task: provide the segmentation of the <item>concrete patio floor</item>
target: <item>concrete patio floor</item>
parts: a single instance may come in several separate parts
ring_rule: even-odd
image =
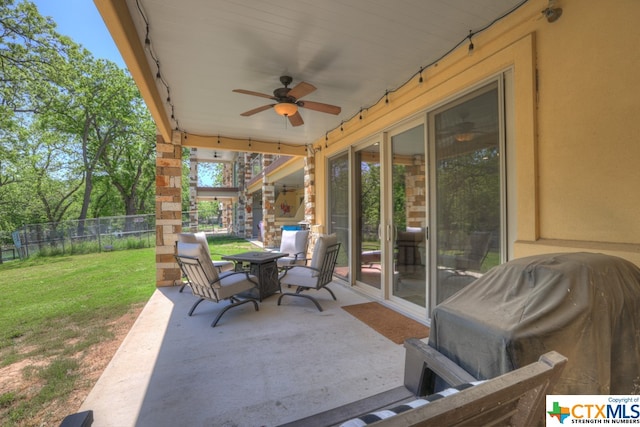
[[[195,299],[188,288],[181,294],[178,287],[157,289],[152,296],[120,347],[79,410],[94,410],[94,427],[159,426],[276,426],[402,385],[404,365],[404,347],[392,342],[347,313],[341,306],[366,302],[367,298],[338,283],[330,285],[339,300],[333,301],[327,291],[313,291],[325,311],[319,312],[311,302],[303,298],[285,297],[281,306],[277,306],[278,294],[265,299],[256,313],[250,303],[229,310],[214,329],[209,326],[223,305],[204,301],[190,318],[187,314]]]

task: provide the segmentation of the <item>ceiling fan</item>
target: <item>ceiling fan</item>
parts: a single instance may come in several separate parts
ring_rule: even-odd
[[[280,76],[280,82],[285,86],[274,90],[272,95],[241,89],[234,89],[233,92],[256,96],[277,101],[275,104],[268,104],[245,112],[240,115],[247,117],[268,109],[273,108],[277,114],[287,117],[292,126],[301,126],[304,122],[298,110],[298,107],[306,108],[312,110],[336,115],[341,112],[341,108],[333,105],[316,102],[299,100],[303,97],[315,91],[316,87],[306,82],[301,82],[292,88],[287,87],[291,84],[293,79],[289,76]]]

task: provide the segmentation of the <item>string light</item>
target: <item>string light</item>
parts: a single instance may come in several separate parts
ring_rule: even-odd
[[[513,12],[527,2],[527,0],[522,0],[521,2],[502,15],[475,32],[469,29],[469,34],[460,42],[431,63],[420,67],[418,72],[412,75],[409,80],[396,88],[391,90],[387,89],[384,94],[385,104],[389,104],[389,94],[396,91],[405,86],[408,81],[414,78],[417,74],[419,77],[419,83],[424,83],[423,72],[427,68],[433,66],[460,46],[467,38],[469,42],[467,49],[470,56],[475,48],[472,38],[474,35],[486,29]],[[180,131],[179,122],[175,115],[175,109],[170,96],[170,86],[164,79],[161,72],[160,62],[153,50],[152,41],[150,35],[149,21],[140,4],[140,0],[136,0],[136,5],[142,18],[145,22],[146,30],[144,42],[145,48],[149,53],[156,65],[157,69],[156,77],[163,85],[167,93],[166,101],[169,105],[171,109],[171,119],[175,121],[176,125],[175,130]],[[549,6],[542,12],[549,22],[554,22],[562,13],[562,8],[553,8],[554,0],[549,0]],[[363,110],[367,110],[371,107],[361,107],[359,110],[359,120],[363,120]],[[325,147],[328,147],[328,130],[325,135]],[[341,131],[344,131],[344,120],[342,120],[339,127]],[[222,143],[218,134],[218,144]],[[249,139],[249,148],[251,148],[251,139]],[[278,150],[280,150],[280,142],[278,142]],[[380,100],[371,105],[377,105]],[[320,151],[322,147],[320,145],[317,150]],[[305,151],[309,150],[305,145]],[[352,117],[346,121],[351,121]]]
[[[167,93],[166,101],[170,108],[171,112],[171,119],[176,123],[175,130],[180,131],[179,123],[175,115],[175,107],[171,99],[170,93],[171,93],[169,85],[164,79],[161,70],[160,61],[153,49],[150,34],[150,30],[149,21],[140,4],[140,0],[136,0],[136,6],[145,24],[145,34],[144,45],[145,49],[149,54],[157,67],[156,78],[164,86]]]
[[[476,31],[470,30],[468,35],[442,55],[427,65],[421,66],[417,72],[411,75],[409,79],[395,89],[391,90],[387,89],[381,98],[370,106],[376,105],[384,98],[386,103],[388,103],[388,95],[399,90],[415,77],[419,75],[419,84],[424,82],[423,72],[428,68],[432,66],[436,66],[439,62],[461,46],[465,41],[469,40],[468,51],[470,55],[471,55],[475,47],[471,39],[476,34],[483,31],[512,13],[526,3],[529,0],[523,0],[514,7]],[[371,107],[361,107],[358,113],[359,120],[363,120],[363,110],[367,110]],[[554,13],[550,10],[553,7],[551,6],[543,11],[544,16],[547,16]],[[355,113],[352,117],[346,120],[348,122],[354,118],[355,118]],[[343,120],[340,125],[340,129],[343,130]],[[561,15],[561,9],[552,11],[559,12]],[[549,0],[552,6],[554,0]]]

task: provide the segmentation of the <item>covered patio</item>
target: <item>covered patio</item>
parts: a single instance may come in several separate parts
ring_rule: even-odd
[[[181,294],[176,287],[157,289],[79,411],[93,410],[95,427],[150,426],[274,426],[304,417],[402,385],[404,368],[404,347],[389,340],[343,310],[342,306],[370,301],[337,282],[330,285],[338,298],[334,302],[326,291],[317,295],[325,310],[320,313],[309,301],[292,297],[277,307],[277,294],[265,299],[256,313],[250,305],[230,310],[215,328],[210,327],[212,319],[221,308],[220,304],[203,303],[191,318],[187,313],[195,298],[187,287]]]
[[[587,251],[616,255],[640,263],[640,229],[637,192],[640,124],[636,85],[640,54],[627,43],[638,36],[638,2],[627,0],[610,9],[595,1],[513,0],[472,2],[350,2],[335,0],[308,2],[187,1],[174,4],[159,0],[95,1],[157,123],[157,291],[83,408],[95,410],[97,425],[276,425],[401,384],[403,350],[345,313],[339,306],[373,299],[417,315],[427,324],[434,308],[444,297],[437,285],[442,281],[464,282],[471,274],[440,274],[449,254],[446,206],[451,192],[437,186],[439,174],[451,161],[445,141],[461,152],[492,137],[495,186],[494,264],[541,253]],[[321,314],[305,301],[289,301],[281,308],[269,297],[257,313],[237,309],[213,330],[208,315],[185,316],[192,297],[176,292],[180,272],[173,256],[177,232],[181,232],[181,164],[183,147],[288,155],[305,161],[305,219],[323,233],[344,230],[344,282],[336,283],[338,302],[329,301]],[[403,186],[420,196],[420,216],[413,218],[425,234],[420,261],[424,296],[417,305],[394,294],[394,235],[398,221],[391,209],[394,159],[421,170],[420,180]],[[380,208],[371,234],[382,243],[380,288],[355,275],[361,253],[355,245],[362,234],[362,209],[354,202],[367,192],[353,184],[365,161],[380,168],[378,199]],[[269,96],[284,74],[318,87],[307,99],[342,107],[339,116],[301,108],[305,123],[299,126],[268,108],[248,117],[240,115],[270,102],[284,103]],[[494,100],[495,130],[479,129],[484,119],[462,110],[486,93]],[[400,142],[416,135],[419,149],[394,157],[393,138]],[[479,150],[472,160],[485,161]],[[475,214],[479,204],[463,212]],[[263,217],[274,213],[264,205]],[[263,183],[274,189],[267,176]]]

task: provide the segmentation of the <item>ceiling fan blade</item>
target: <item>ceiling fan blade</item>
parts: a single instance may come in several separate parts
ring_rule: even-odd
[[[341,113],[341,107],[336,106],[317,102],[309,101],[301,101],[297,104],[301,107],[321,112],[337,115]]]
[[[276,100],[276,98],[272,95],[265,94],[257,92],[247,90],[239,89],[235,89],[231,91],[233,92],[250,95]]]
[[[294,127],[302,125],[304,122],[299,112],[296,112],[295,114],[291,116],[287,116],[291,125]]]
[[[269,104],[241,113],[241,116],[243,116],[247,117],[263,111],[273,107],[276,104]]]
[[[304,82],[300,82],[300,83],[290,90],[287,95],[296,99],[296,100],[301,98],[315,91],[316,87],[308,83]]]

